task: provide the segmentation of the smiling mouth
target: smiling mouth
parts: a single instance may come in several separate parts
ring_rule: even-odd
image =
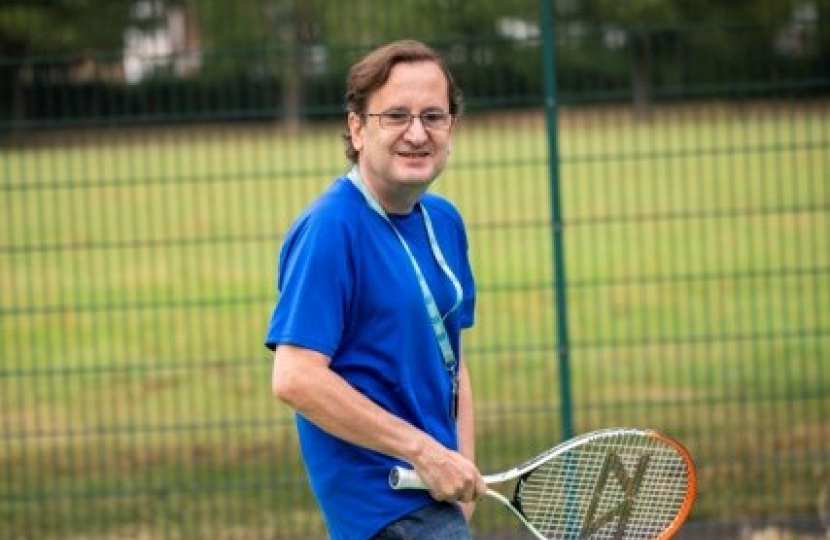
[[[402,157],[407,158],[424,158],[429,157],[430,153],[426,151],[398,151],[397,154]]]

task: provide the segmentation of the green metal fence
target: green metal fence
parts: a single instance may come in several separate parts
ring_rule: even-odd
[[[477,324],[465,339],[476,394],[478,455],[482,470],[497,471],[574,433],[611,425],[653,426],[678,436],[696,456],[701,493],[683,537],[733,538],[771,525],[804,536],[821,534],[816,504],[830,480],[830,15],[826,0],[794,2],[578,2],[415,0],[392,2],[192,0],[144,2],[9,2],[0,7],[0,517],[1,539],[160,538],[324,538],[326,533],[307,489],[289,411],[270,396],[270,358],[261,341],[275,297],[276,258],[283,233],[293,216],[347,166],[341,147],[343,82],[348,64],[377,43],[400,37],[421,38],[445,53],[466,94],[467,112],[458,127],[450,166],[434,188],[455,200],[467,222],[479,290]],[[513,538],[523,534],[513,519],[484,503],[473,522],[478,538]]]

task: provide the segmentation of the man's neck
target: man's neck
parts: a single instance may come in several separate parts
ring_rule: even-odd
[[[410,214],[420,198],[427,189],[427,187],[418,185],[408,186],[392,185],[382,182],[376,182],[373,178],[365,176],[362,169],[360,172],[364,185],[369,192],[381,206],[386,213],[393,214]]]

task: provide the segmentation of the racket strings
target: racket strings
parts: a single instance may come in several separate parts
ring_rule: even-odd
[[[672,447],[659,439],[638,435],[625,434],[598,440],[573,449],[544,463],[527,475],[521,483],[517,499],[526,518],[542,535],[551,540],[566,539],[629,540],[658,537],[671,526],[686,503],[689,490],[689,471],[685,459]]]

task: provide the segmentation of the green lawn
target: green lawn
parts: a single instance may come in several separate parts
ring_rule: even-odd
[[[282,233],[295,213],[345,168],[336,125],[290,133],[272,129],[180,129],[64,135],[55,144],[0,152],[0,331],[0,524],[16,538],[197,538],[223,531],[233,538],[322,536],[320,521],[305,488],[289,413],[269,396],[270,356],[260,343],[274,299],[274,269]],[[720,106],[657,109],[651,122],[637,122],[621,109],[562,111],[559,134],[573,417],[578,431],[615,424],[654,426],[677,435],[692,448],[701,469],[701,496],[695,519],[801,516],[811,513],[820,480],[830,474],[830,369],[830,109],[825,103],[790,107],[770,104],[736,111]],[[485,471],[499,470],[559,440],[561,410],[555,328],[549,170],[543,117],[526,115],[465,118],[456,132],[450,168],[434,188],[454,199],[466,217],[479,289],[478,321],[465,340],[477,395],[480,462]],[[483,511],[475,523],[484,530],[513,525],[511,517]]]

